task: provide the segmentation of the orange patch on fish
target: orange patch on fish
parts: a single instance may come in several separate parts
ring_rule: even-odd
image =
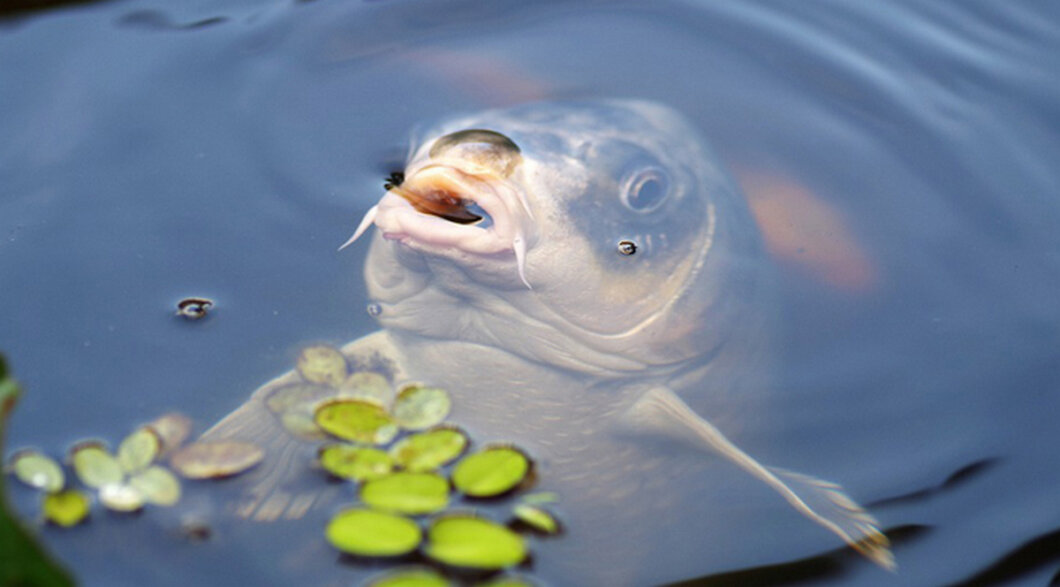
[[[775,175],[758,173],[748,169],[737,169],[736,175],[762,234],[769,253],[780,262],[839,290],[854,293],[872,291],[880,281],[879,270],[847,227],[847,221],[841,212],[831,206],[795,180]]]

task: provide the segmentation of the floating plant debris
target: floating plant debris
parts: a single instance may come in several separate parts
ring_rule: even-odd
[[[17,479],[30,486],[48,492],[57,492],[65,486],[65,476],[61,466],[53,459],[37,451],[28,449],[16,452],[11,459],[11,468]]]
[[[47,494],[43,497],[42,508],[45,520],[62,527],[71,527],[78,524],[87,518],[90,508],[90,502],[88,496],[79,490],[66,490]]]
[[[560,532],[560,525],[556,519],[552,514],[540,507],[526,503],[521,503],[513,506],[513,514],[517,520],[525,524],[532,529],[543,534],[556,534]]]
[[[397,434],[399,430],[385,410],[377,405],[357,400],[336,400],[324,404],[316,409],[314,420],[319,427],[333,436],[354,442],[381,445],[389,443]]]
[[[162,443],[158,435],[153,429],[146,427],[141,427],[129,435],[120,443],[117,453],[117,460],[125,473],[135,473],[148,467],[160,453],[162,447]]]
[[[358,481],[365,481],[375,479],[387,474],[393,470],[394,462],[389,454],[378,449],[341,444],[332,444],[321,448],[318,454],[320,465],[333,476]]]
[[[110,510],[121,512],[133,512],[142,509],[145,502],[144,497],[140,492],[130,485],[123,483],[111,483],[100,487],[98,496],[101,503]]]
[[[383,557],[404,555],[416,549],[422,539],[422,533],[416,522],[401,516],[360,508],[343,510],[328,523],[325,534],[329,543],[339,550],[353,555],[369,557]]]
[[[222,441],[218,442],[196,442],[182,448],[173,455],[170,461],[171,466],[182,476],[192,479],[221,478],[239,474],[258,464],[264,458],[264,451],[258,446],[252,443],[233,441]]]
[[[434,570],[420,567],[412,567],[399,569],[381,576],[369,582],[366,587],[450,587],[452,583]]]
[[[414,472],[433,471],[449,463],[461,455],[469,444],[468,437],[462,430],[452,427],[443,427],[407,436],[390,448],[390,453],[396,463],[406,470]]]
[[[108,452],[101,443],[93,441],[87,441],[74,446],[71,450],[71,455],[70,459],[77,477],[85,486],[95,489],[99,489],[105,486],[121,483],[124,477],[124,473],[117,459]]]
[[[526,478],[531,469],[529,459],[520,451],[511,447],[497,446],[485,448],[481,451],[468,456],[459,462],[453,471],[452,478],[455,487],[464,494],[473,497],[492,497],[501,495],[519,486]]]
[[[363,371],[351,374],[340,386],[339,397],[357,399],[370,403],[374,403],[382,407],[388,406],[392,399],[393,393],[390,385],[386,378],[378,373]]]
[[[160,441],[161,445],[158,457],[168,454],[177,449],[190,435],[192,423],[190,418],[177,412],[171,412],[164,415],[147,424],[147,427],[154,431]]]
[[[527,547],[522,537],[507,528],[487,519],[471,515],[448,515],[438,519],[429,527],[425,554],[430,558],[447,565],[477,569],[501,569],[515,565],[523,561],[527,555]]]
[[[381,477],[366,483],[361,487],[360,498],[366,504],[377,509],[410,515],[418,515],[437,512],[447,507],[450,487],[448,481],[439,475],[428,473],[399,472]]]
[[[205,318],[214,304],[211,299],[199,297],[189,297],[179,301],[177,305],[177,315],[186,319],[195,320]]]
[[[130,487],[139,492],[147,503],[163,506],[173,506],[179,501],[181,495],[180,482],[169,470],[157,465],[148,468],[131,476],[129,480]]]
[[[315,345],[302,350],[296,361],[296,369],[303,379],[308,382],[337,387],[346,380],[349,369],[345,358],[340,351],[332,347],[324,345]]]
[[[447,392],[438,388],[415,386],[409,386],[400,391],[394,403],[392,413],[395,421],[403,428],[413,430],[422,430],[441,423],[449,413],[451,406],[451,401]]]

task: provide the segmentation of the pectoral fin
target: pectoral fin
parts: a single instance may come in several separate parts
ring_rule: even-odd
[[[716,451],[775,490],[798,511],[839,536],[852,547],[875,563],[888,570],[896,570],[896,564],[887,538],[879,529],[876,519],[849,497],[839,485],[809,476],[764,466],[731,442],[716,428],[697,414],[668,388],[653,388],[637,401],[625,415],[626,423],[638,430],[691,439],[696,445]]]

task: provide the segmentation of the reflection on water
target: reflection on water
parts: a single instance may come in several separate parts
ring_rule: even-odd
[[[257,386],[289,365],[296,348],[308,341],[347,342],[374,329],[360,273],[365,247],[334,253],[402,160],[409,128],[453,112],[544,98],[631,96],[665,101],[695,120],[743,185],[781,272],[777,389],[767,398],[727,397],[718,426],[759,459],[841,482],[892,531],[901,580],[923,585],[1017,577],[1044,583],[1056,575],[1055,542],[1059,464],[1054,454],[1060,278],[1058,175],[1051,156],[1060,150],[1055,101],[1060,9],[973,1],[952,6],[900,3],[856,7],[825,2],[792,4],[578,3],[548,6],[511,2],[371,3],[147,2],[56,9],[0,27],[0,124],[7,140],[0,144],[0,343],[28,392],[12,425],[9,446],[37,445],[58,453],[78,437],[114,436],[175,407],[206,426],[234,408]],[[136,518],[101,515],[73,533],[45,529],[44,538],[90,584],[165,583],[157,569],[180,568],[182,583],[270,582],[311,567],[318,582],[361,577],[317,539],[327,514],[304,519],[305,535],[288,527],[218,523],[210,540],[197,544],[171,538],[188,517],[214,519],[214,502],[235,487],[191,487],[180,511],[157,510]],[[773,567],[798,576],[872,585],[892,578],[848,554],[828,555],[837,545],[829,533],[809,526],[770,492],[720,463],[709,498],[725,505],[725,517],[675,527],[688,551],[646,554],[634,581],[648,584]],[[572,539],[535,548],[534,575],[556,584]],[[207,321],[189,322],[172,316],[176,302],[193,294],[217,301]],[[945,481],[970,463],[987,463],[958,484]],[[15,492],[24,511],[35,516],[29,493]],[[770,576],[729,575],[767,583]]]

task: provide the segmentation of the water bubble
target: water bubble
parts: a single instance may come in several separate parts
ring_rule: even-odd
[[[369,315],[374,317],[380,315],[383,311],[382,307],[379,303],[373,302],[367,305],[366,309]]]

